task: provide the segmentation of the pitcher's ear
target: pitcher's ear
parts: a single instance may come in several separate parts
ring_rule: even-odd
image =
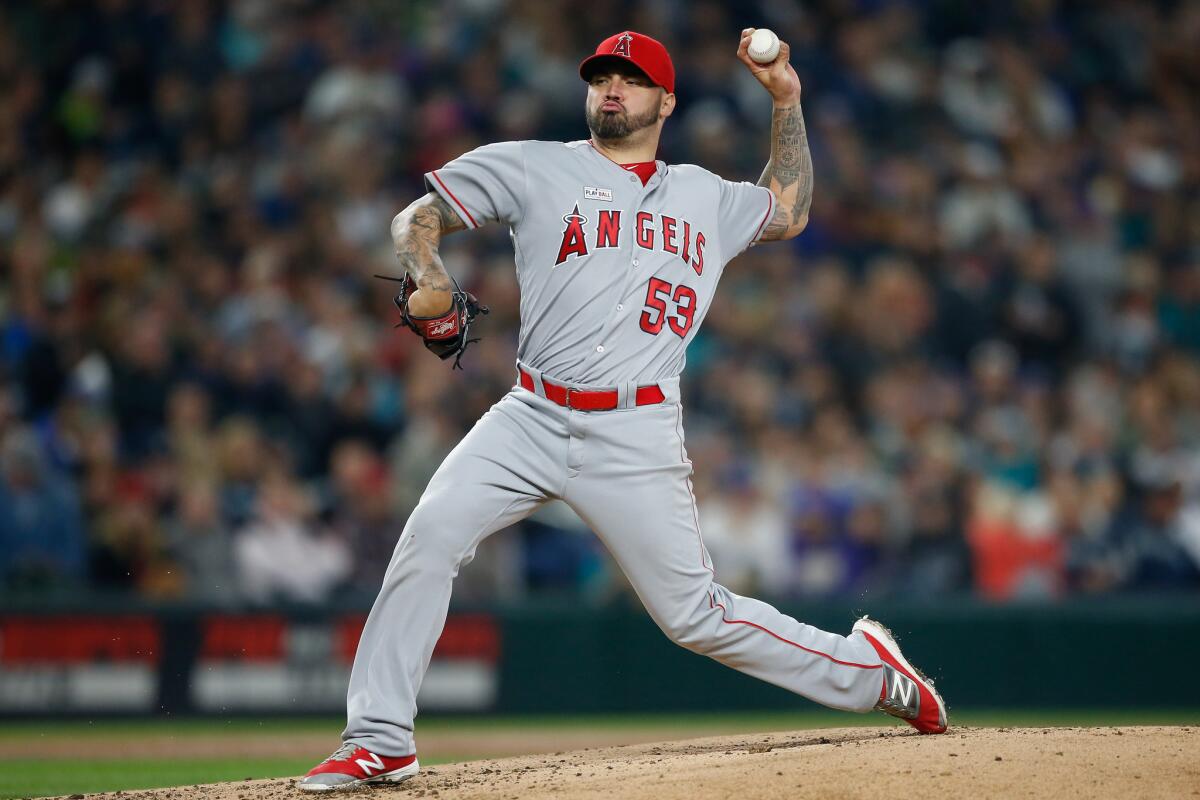
[[[661,101],[660,110],[660,114],[663,118],[668,117],[672,114],[676,104],[676,96],[672,93],[665,93],[664,89],[664,95]]]

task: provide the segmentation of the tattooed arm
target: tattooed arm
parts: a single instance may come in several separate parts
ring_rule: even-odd
[[[786,42],[781,42],[778,57],[768,64],[759,64],[750,59],[747,50],[754,28],[742,30],[737,56],[771,95],[774,101],[771,156],[757,185],[770,189],[776,200],[775,212],[761,236],[761,240],[789,239],[799,234],[807,224],[813,189],[813,169],[802,112],[800,106],[801,86],[794,68],[789,64],[790,48]]]
[[[776,209],[761,236],[761,240],[789,239],[799,234],[807,224],[813,189],[813,167],[801,108],[798,102],[790,107],[776,104],[773,112],[771,156],[757,185],[768,188],[776,198]]]
[[[394,217],[391,224],[391,235],[401,267],[412,276],[418,288],[409,298],[409,310],[414,316],[429,317],[443,313],[450,307],[453,284],[442,263],[438,250],[441,238],[445,234],[465,229],[466,225],[452,208],[435,192],[431,192],[414,202]]]

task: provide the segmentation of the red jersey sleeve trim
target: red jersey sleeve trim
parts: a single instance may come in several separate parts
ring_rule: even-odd
[[[767,211],[763,219],[751,240],[751,244],[757,242],[765,227],[769,219],[772,217],[775,203],[774,193],[767,189],[769,199]],[[761,187],[765,189],[767,187]]]
[[[436,170],[430,173],[438,184],[449,198],[455,203],[465,216],[466,220],[473,229],[479,227],[479,225],[467,209],[441,179]]]

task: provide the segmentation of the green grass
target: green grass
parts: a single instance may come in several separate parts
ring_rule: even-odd
[[[300,775],[312,766],[311,761],[286,758],[233,758],[80,760],[55,758],[6,760],[0,757],[0,799],[145,788]],[[662,731],[664,738],[684,737],[717,729],[731,733],[887,724],[879,715],[857,715],[815,710],[800,712],[673,714],[611,714],[582,716],[422,717],[419,722],[419,731],[488,732],[503,736],[504,731],[557,730],[588,728],[605,730]],[[327,734],[332,749],[344,723],[341,718],[314,717],[287,719],[175,719],[63,721],[7,721],[0,729],[0,743],[14,740],[73,741],[150,738],[182,738],[219,734],[240,739],[277,734]],[[953,724],[987,727],[1027,726],[1031,727],[1200,724],[1200,709],[1104,710],[952,710]],[[429,760],[430,764],[490,757],[490,753],[465,753]]]
[[[816,709],[807,711],[489,716],[423,716],[418,719],[418,731],[482,731],[546,729],[576,729],[582,726],[607,730],[656,728],[685,730],[701,727],[728,727],[730,731],[781,728],[817,728],[879,725],[884,718],[874,714],[860,715]],[[306,717],[260,719],[238,717],[234,718],[162,718],[115,720],[28,720],[6,721],[0,729],[0,741],[37,737],[67,737],[174,736],[228,734],[237,736],[305,733],[328,734],[333,744],[344,725],[343,717]],[[1200,724],[1200,708],[1150,709],[950,709],[954,724],[989,727],[1042,726],[1156,725]]]
[[[309,769],[313,764],[292,759],[206,759],[171,761],[138,759],[122,760],[20,761],[0,762],[0,798],[15,798],[149,788],[241,780],[249,777],[262,778],[301,774]]]

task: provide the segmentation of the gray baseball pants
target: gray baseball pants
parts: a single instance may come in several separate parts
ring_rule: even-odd
[[[677,380],[659,383],[667,398],[662,404],[633,407],[633,385],[620,387],[618,410],[589,412],[570,410],[545,399],[537,371],[522,367],[534,375],[536,393],[517,387],[486,412],[438,469],[404,528],[362,634],[351,674],[343,739],[383,755],[398,756],[416,752],[413,733],[417,693],[446,620],[453,580],[485,537],[528,516],[541,504],[557,497],[570,505],[607,546],[655,622],[676,644],[832,708],[861,712],[871,710],[880,696],[883,678],[877,653],[859,633],[844,637],[803,624],[761,601],[736,595],[715,582],[711,562],[701,540],[684,443]]]

